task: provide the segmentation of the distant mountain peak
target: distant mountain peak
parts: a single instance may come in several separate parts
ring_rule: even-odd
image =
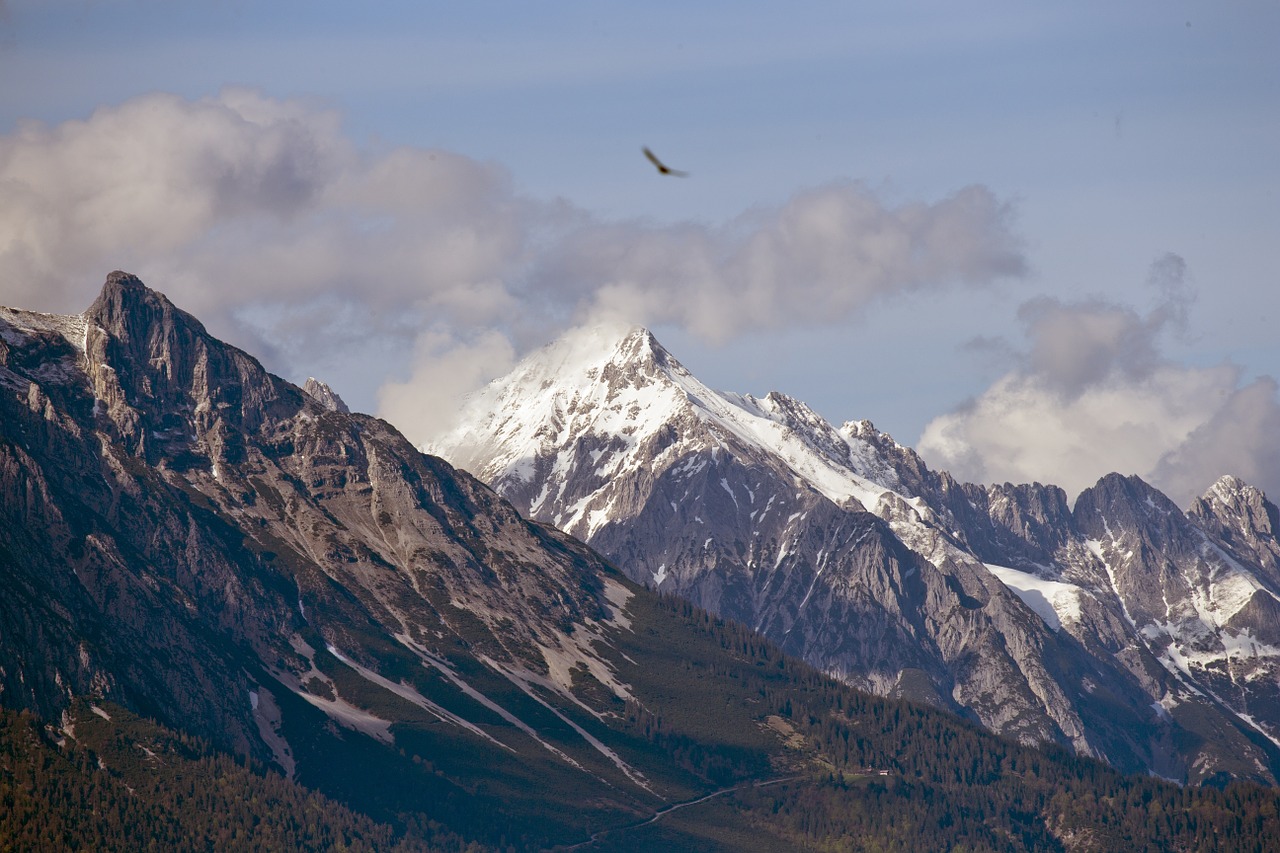
[[[328,410],[343,413],[350,413],[350,409],[340,396],[326,383],[313,377],[309,377],[302,387],[305,392]]]
[[[1280,531],[1280,511],[1261,490],[1232,475],[1227,475],[1218,479],[1192,506],[1190,514],[1217,528],[1224,537],[1233,538],[1239,534],[1246,538],[1263,537],[1273,542]],[[1280,575],[1276,575],[1277,587],[1280,590]],[[1268,564],[1276,561],[1267,561],[1264,557],[1263,562]]]
[[[647,348],[652,351],[661,350],[666,352],[649,329],[640,325],[631,325],[626,330],[619,342],[620,348],[631,347],[640,347]],[[598,327],[603,331],[608,329],[608,325]]]
[[[573,330],[523,359],[512,371],[472,395],[464,404],[459,428],[423,445],[423,451],[448,457],[454,464],[488,478],[529,479],[535,459],[566,439],[569,433],[604,429],[606,420],[628,430],[632,443],[639,441],[655,426],[690,408],[690,395],[713,393],[700,386],[691,391],[680,384],[685,380],[696,382],[682,365],[664,349],[648,329],[640,326],[604,323]]]
[[[1247,483],[1236,475],[1224,475],[1212,484],[1202,497],[1206,500],[1214,500],[1224,503],[1232,503],[1241,499],[1253,500],[1259,497],[1266,499],[1261,490]]]
[[[85,317],[119,340],[145,346],[147,340],[180,332],[204,338],[209,336],[204,325],[193,316],[179,309],[162,293],[149,288],[136,275],[118,270],[109,274],[98,297],[85,313]],[[147,357],[140,349],[138,354]]]
[[[115,270],[108,274],[106,281],[106,287],[133,288],[146,288],[145,284],[136,275],[120,270]]]
[[[576,331],[530,357],[471,400],[457,432],[429,449],[477,475],[529,516],[561,528],[601,550],[633,578],[755,627],[814,664],[868,689],[965,708],[998,732],[1027,741],[1056,740],[1085,753],[1178,778],[1207,778],[1216,772],[1273,774],[1280,752],[1245,740],[1259,732],[1280,749],[1280,712],[1273,680],[1280,667],[1280,578],[1280,513],[1255,489],[1232,477],[1220,479],[1189,515],[1139,477],[1107,474],[1069,506],[1065,491],[1038,484],[987,486],[959,483],[862,419],[835,426],[803,402],[775,390],[761,397],[713,390],[687,371],[645,328],[598,327]],[[1182,751],[1167,746],[1182,726],[1207,745]],[[1218,706],[1249,710],[1229,718]]]
[[[586,539],[604,522],[621,496],[614,493],[614,481],[642,469],[658,475],[677,458],[703,454],[711,459],[733,457],[776,469],[799,488],[821,494],[842,506],[852,500],[873,511],[883,494],[902,485],[892,467],[881,463],[864,437],[849,438],[803,402],[775,390],[762,397],[714,390],[697,379],[644,327],[602,326],[577,329],[526,358],[512,371],[473,396],[464,407],[458,429],[423,447],[484,479],[539,518]],[[552,516],[539,515],[540,507],[558,504]]]
[[[670,369],[686,372],[683,367],[658,341],[651,331],[642,326],[608,323],[602,323],[572,330],[552,343],[528,356],[517,370],[524,368],[543,371],[572,383],[596,379],[595,371],[611,365],[616,369],[623,368],[627,371],[665,370]]]

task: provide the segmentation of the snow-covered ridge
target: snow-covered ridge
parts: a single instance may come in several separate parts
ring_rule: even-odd
[[[460,424],[454,431],[424,444],[421,450],[446,457],[454,464],[491,481],[497,475],[526,481],[531,477],[533,460],[543,451],[554,446],[563,431],[579,431],[602,418],[601,429],[618,425],[609,422],[619,419],[635,433],[642,425],[633,423],[635,413],[608,399],[609,387],[596,381],[610,363],[621,363],[630,353],[622,351],[642,344],[640,329],[600,325],[578,331],[542,348],[521,362],[512,372],[473,394],[463,406]],[[647,412],[660,400],[651,398],[642,401]]]
[[[20,310],[0,306],[0,339],[11,345],[20,344],[21,340],[14,337],[14,328],[20,332],[53,332],[60,335],[79,352],[84,353],[88,321],[84,315],[62,315]]]
[[[715,391],[698,380],[641,327],[598,326],[579,330],[532,354],[505,376],[473,395],[464,406],[458,429],[422,446],[422,451],[440,455],[491,484],[532,481],[539,466],[548,466],[547,483],[560,482],[582,461],[570,450],[591,436],[593,473],[603,482],[623,471],[646,465],[660,468],[667,458],[652,459],[640,452],[657,433],[672,424],[699,422],[709,450],[734,445],[749,452],[768,454],[793,471],[796,477],[837,503],[854,500],[874,512],[883,494],[901,488],[892,469],[884,465],[861,434],[870,425],[856,422],[838,430],[802,402],[774,392],[764,397]],[[587,495],[555,520],[567,529],[584,520],[593,531],[607,516]],[[545,492],[531,503],[535,514],[546,499],[558,497]]]
[[[1258,494],[1258,490],[1233,475],[1223,475],[1205,493],[1204,498],[1221,504],[1228,505],[1244,497],[1249,497]]]

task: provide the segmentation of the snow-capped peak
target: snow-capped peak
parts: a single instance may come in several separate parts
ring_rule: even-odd
[[[437,454],[491,482],[500,479],[529,480],[535,460],[553,451],[570,435],[616,429],[638,439],[688,406],[687,395],[675,386],[675,378],[693,378],[659,345],[647,328],[599,325],[575,330],[522,360],[512,371],[470,396],[463,406],[458,427],[421,448],[426,452]]]
[[[843,433],[802,402],[773,391],[764,397],[715,391],[690,374],[644,327],[595,327],[580,329],[527,357],[511,372],[475,394],[464,406],[459,427],[422,449],[438,454],[509,494],[526,486],[537,492],[523,496],[535,515],[547,499],[562,506],[570,493],[581,496],[550,520],[567,530],[589,536],[610,514],[600,495],[619,473],[647,468],[655,474],[692,453],[723,451],[789,471],[793,479],[842,504],[854,500],[874,512],[883,493],[900,488],[897,477],[869,440],[871,425]]]
[[[1225,505],[1233,505],[1243,500],[1248,501],[1261,499],[1265,497],[1259,489],[1250,485],[1238,477],[1231,475],[1223,475],[1202,495],[1204,500]]]
[[[1261,490],[1234,476],[1229,475],[1219,478],[1193,505],[1190,513],[1211,523],[1235,530],[1246,540],[1258,535],[1273,537],[1280,528],[1280,515]]]

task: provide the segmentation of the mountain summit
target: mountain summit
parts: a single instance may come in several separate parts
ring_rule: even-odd
[[[561,527],[611,558],[635,580],[682,596],[763,632],[787,650],[852,684],[883,694],[921,699],[971,716],[992,730],[1028,742],[1054,741],[1121,766],[1188,781],[1245,775],[1274,780],[1280,765],[1280,644],[1271,640],[1279,595],[1273,506],[1258,492],[1232,479],[1220,480],[1188,514],[1139,479],[1107,476],[1070,506],[1062,490],[1049,485],[963,485],[862,420],[834,427],[801,402],[774,391],[763,398],[714,391],[695,378],[643,328],[580,331],[535,353],[469,400],[461,426],[427,448],[478,475],[531,517]]]
[[[422,448],[442,455],[485,480],[537,516],[584,540],[590,540],[628,498],[616,483],[617,475],[644,465],[661,470],[669,460],[690,452],[778,448],[768,455],[811,489],[844,506],[859,499],[874,506],[884,489],[878,481],[896,482],[896,472],[881,459],[865,436],[892,444],[868,423],[850,424],[838,432],[804,404],[774,391],[764,398],[716,392],[698,380],[645,329],[599,326],[577,331],[530,356],[507,375],[478,392],[465,404],[459,428]],[[551,490],[541,487],[551,477],[556,485],[554,502]]]

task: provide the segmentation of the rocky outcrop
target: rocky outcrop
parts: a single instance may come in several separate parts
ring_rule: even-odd
[[[256,359],[211,337],[200,323],[131,275],[115,272],[85,314],[70,318],[0,308],[0,701],[56,719],[74,695],[109,700],[290,771],[317,772],[322,755],[303,760],[296,740],[299,715],[327,715],[333,727],[391,740],[390,723],[350,686],[397,691],[446,725],[479,738],[465,714],[495,715],[458,690],[463,680],[449,669],[451,656],[489,662],[500,679],[536,678],[545,691],[570,696],[570,668],[604,671],[589,646],[595,629],[612,618],[610,568],[577,541],[521,517],[490,489],[441,460],[423,456],[387,423],[346,412],[266,372]],[[435,672],[466,713],[441,708],[416,692],[428,672]]]
[[[1229,553],[1242,562],[1255,568],[1258,575],[1266,581],[1272,590],[1280,589],[1280,510],[1258,489],[1233,476],[1224,476],[1194,502],[1188,514]]]
[[[303,385],[302,390],[304,391],[328,410],[343,413],[350,413],[350,409],[340,396],[327,384],[310,376]]]

